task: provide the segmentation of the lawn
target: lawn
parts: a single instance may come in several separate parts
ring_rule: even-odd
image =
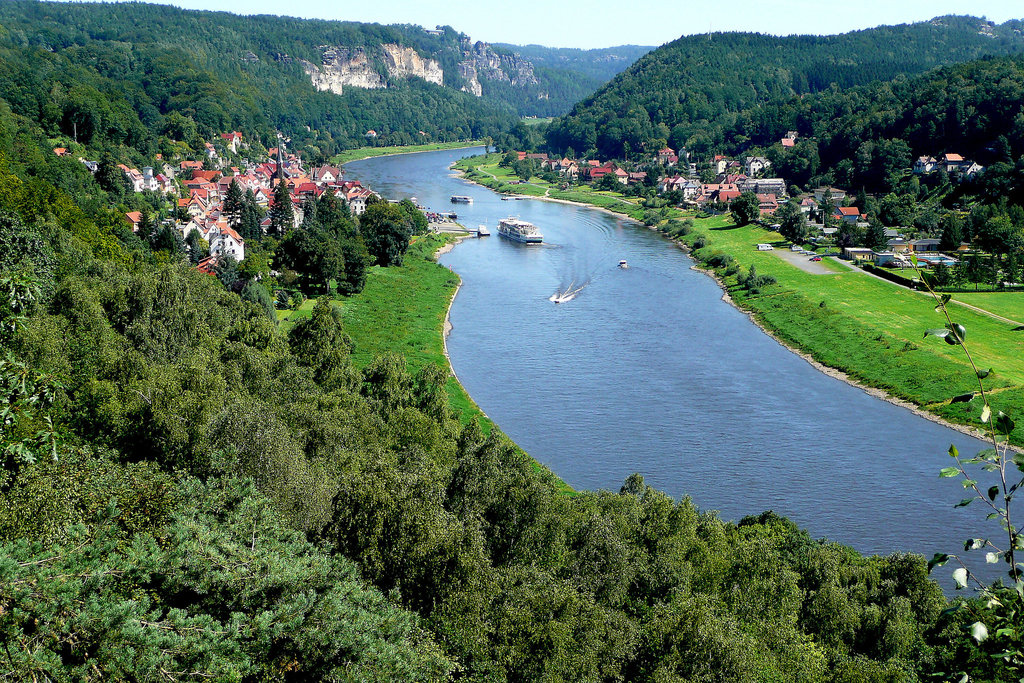
[[[397,154],[465,148],[479,145],[480,143],[472,141],[460,141],[458,142],[442,142],[417,145],[378,147],[363,147],[350,150],[345,150],[331,159],[331,164],[340,165],[352,161],[373,157]]]
[[[961,349],[933,337],[924,339],[924,329],[942,327],[944,322],[930,297],[842,266],[833,274],[810,274],[784,261],[771,251],[756,251],[759,241],[784,245],[779,235],[754,226],[734,227],[727,216],[698,221],[695,233],[687,238],[691,243],[699,233],[706,236],[707,246],[696,254],[705,259],[718,250],[733,255],[743,269],[755,264],[758,273],[773,275],[779,283],[751,297],[730,278],[730,289],[736,299],[787,342],[810,353],[820,362],[842,370],[860,381],[916,403],[956,421],[974,423],[981,408],[968,415],[960,406],[945,405],[951,397],[975,390],[978,385]],[[950,310],[955,320],[968,329],[967,344],[979,365],[996,371],[985,383],[994,388],[1024,387],[1024,331],[980,313],[957,307]],[[994,408],[1013,409],[1021,399],[1017,390],[996,392],[992,401]],[[1018,427],[1014,440],[1024,443],[1024,429]]]
[[[1024,292],[1018,291],[1010,292],[960,292],[952,294],[953,299],[981,308],[995,314],[1024,324]]]

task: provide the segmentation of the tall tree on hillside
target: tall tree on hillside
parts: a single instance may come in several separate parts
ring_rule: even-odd
[[[271,224],[270,229],[271,233],[279,237],[285,234],[294,227],[294,213],[290,193],[286,183],[283,179],[278,182],[275,188],[273,196],[274,203],[270,211]]]
[[[245,207],[245,197],[236,179],[232,178],[223,204],[222,211],[231,227],[237,228],[240,224]]]
[[[868,229],[865,234],[864,246],[876,250],[880,249],[886,246],[887,240],[885,233],[885,228],[877,221],[872,221]]]
[[[244,199],[244,205],[238,230],[245,239],[259,239],[262,235],[261,224],[264,218],[265,212],[258,204],[252,189],[247,189]]]
[[[942,251],[954,251],[958,249],[964,238],[963,231],[963,221],[956,213],[949,213],[944,216],[942,220],[942,231],[940,239],[939,248]]]

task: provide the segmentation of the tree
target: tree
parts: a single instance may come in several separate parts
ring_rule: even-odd
[[[885,233],[885,228],[877,221],[872,221],[868,229],[865,234],[864,246],[876,250],[884,248],[887,244],[888,240]]]
[[[956,213],[947,213],[942,220],[942,231],[939,246],[940,251],[956,251],[960,246],[963,241],[963,221]]]
[[[410,221],[413,235],[426,235],[429,231],[429,224],[423,212],[419,210],[411,200],[404,199],[399,202],[398,206]]]
[[[756,195],[752,192],[744,192],[731,203],[730,208],[733,214],[734,219],[737,225],[747,225],[759,217],[760,213],[760,203]]]
[[[240,295],[243,300],[249,301],[259,306],[268,318],[276,322],[276,314],[272,299],[270,295],[264,286],[254,280],[249,280],[243,288]]]
[[[198,230],[193,229],[189,231],[184,244],[190,260],[193,265],[197,264],[203,259],[209,256],[209,245],[207,241],[201,237]]]
[[[227,217],[229,224],[232,228],[236,228],[240,225],[245,208],[245,197],[242,192],[241,188],[238,184],[236,178],[233,177],[228,188],[227,194],[223,202],[222,213]]]
[[[374,259],[376,263],[382,266],[401,265],[405,251],[407,250],[412,231],[411,223],[402,210],[395,205],[387,203],[377,203],[368,207],[359,220],[360,230],[369,253]]]
[[[782,205],[774,215],[779,224],[779,231],[782,236],[793,244],[801,244],[806,241],[808,234],[808,228],[806,218],[796,201],[791,200]]]
[[[278,181],[273,194],[274,202],[270,211],[271,222],[269,231],[274,235],[279,237],[283,236],[294,227],[294,211],[289,190],[283,179]]]

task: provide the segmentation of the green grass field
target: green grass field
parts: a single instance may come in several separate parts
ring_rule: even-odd
[[[341,165],[348,162],[373,157],[398,154],[435,151],[471,147],[481,144],[473,141],[462,141],[460,142],[443,142],[418,145],[379,147],[364,147],[344,151],[332,158],[331,163],[335,165]]]
[[[1024,324],[1024,292],[1017,291],[1013,292],[961,292],[952,294],[953,299],[984,309],[998,315]]]

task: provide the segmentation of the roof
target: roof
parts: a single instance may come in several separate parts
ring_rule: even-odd
[[[964,158],[959,154],[945,154],[943,158],[948,162],[957,162],[964,161]]]
[[[126,212],[125,216],[131,223],[136,224],[142,221],[142,213],[138,211]]]
[[[860,216],[860,211],[857,207],[853,206],[854,207],[839,207],[838,210],[839,214],[846,216]]]
[[[784,138],[780,141],[783,147],[795,147],[795,140],[792,138]]]

